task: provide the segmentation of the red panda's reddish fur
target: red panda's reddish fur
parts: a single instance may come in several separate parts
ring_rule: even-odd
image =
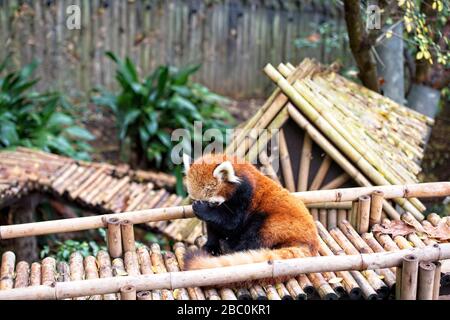
[[[317,255],[318,247],[318,237],[316,227],[311,216],[303,202],[289,193],[288,191],[271,179],[265,176],[253,165],[235,157],[222,154],[210,154],[196,160],[191,166],[187,173],[187,183],[189,192],[193,198],[201,198],[205,189],[227,199],[232,195],[235,187],[231,184],[218,181],[213,175],[214,170],[221,162],[228,161],[232,163],[236,176],[245,177],[253,187],[253,196],[250,206],[249,212],[264,212],[267,216],[260,232],[262,247],[270,249],[259,249],[233,253],[215,257],[206,255],[192,256],[186,263],[185,269],[189,270],[219,267],[267,261],[278,259],[285,259]]]

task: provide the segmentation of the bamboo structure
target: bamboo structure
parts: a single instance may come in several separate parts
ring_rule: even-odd
[[[130,285],[126,286],[125,286],[120,289],[120,300],[137,300],[136,293],[136,289],[134,286]]]
[[[156,221],[188,218],[193,217],[192,206],[179,206],[175,207],[143,210],[113,214],[68,219],[53,221],[48,221],[5,226],[0,226],[0,239],[8,239],[20,237],[41,235],[66,232],[81,231],[90,229],[106,227],[106,219],[110,218],[126,219],[133,224],[147,223],[152,221]],[[327,190],[322,190],[303,192],[297,192],[293,194],[305,203],[316,203],[324,201],[338,202],[355,200],[363,195],[370,194],[375,190],[381,190],[385,195],[385,199],[390,199],[403,196],[430,197],[446,196],[450,195],[450,182],[436,182],[410,185],[367,187]]]
[[[400,300],[415,300],[417,293],[417,285],[419,258],[415,255],[411,254],[403,257],[402,269],[401,274],[401,283]]]
[[[121,228],[121,224],[119,218],[111,217],[106,219],[107,229],[107,240],[108,250],[111,257],[116,258],[122,256],[122,241]]]
[[[131,276],[127,275],[119,277],[84,280],[74,280],[70,282],[56,282],[53,286],[41,285],[24,288],[17,288],[0,291],[0,300],[7,299],[62,299],[83,296],[92,296],[118,292],[125,286],[135,286],[137,291],[143,291],[159,289],[175,290],[181,288],[200,286],[222,285],[231,282],[246,281],[249,277],[253,279],[284,276],[293,276],[304,273],[332,272],[354,270],[370,270],[380,268],[387,268],[401,265],[405,256],[415,255],[418,261],[436,261],[450,258],[450,244],[441,244],[432,247],[417,249],[410,249],[386,253],[364,254],[344,256],[327,256],[282,260],[276,260],[271,263],[260,263],[220,268],[178,272],[168,272],[156,274]]]
[[[433,263],[421,262],[419,264],[418,284],[417,299],[420,300],[432,300],[434,292],[434,282],[436,267]]]
[[[121,232],[124,252],[131,251],[136,251],[134,232],[133,224],[126,220],[122,220],[120,223],[121,228]]]
[[[361,196],[358,201],[357,218],[357,229],[359,233],[364,233],[368,232],[369,228],[370,209],[370,205],[371,201],[369,196]]]
[[[381,217],[383,200],[383,196],[384,196],[383,192],[376,190],[371,195],[371,199],[370,204],[371,202],[370,211],[369,226],[372,227],[372,226],[381,222]]]

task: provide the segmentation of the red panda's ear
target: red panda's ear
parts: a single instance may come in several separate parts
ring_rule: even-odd
[[[223,181],[227,181],[233,183],[239,183],[240,179],[235,175],[235,172],[233,166],[230,161],[224,161],[216,167],[213,173],[213,176],[219,180]]]

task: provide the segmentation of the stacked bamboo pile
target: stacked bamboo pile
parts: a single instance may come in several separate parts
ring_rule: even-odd
[[[175,206],[181,203],[182,198],[165,189],[173,189],[175,182],[175,178],[163,173],[130,170],[127,165],[115,166],[104,163],[90,163],[30,149],[19,148],[15,151],[0,151],[0,207],[6,206],[32,192],[40,192],[52,195],[92,211],[103,213],[109,213],[161,207]],[[167,226],[168,222],[164,222],[162,226]],[[161,226],[153,223],[153,227]]]
[[[235,286],[177,288],[172,290],[163,288],[147,291],[136,292],[131,285],[125,286],[121,292],[87,296],[73,297],[75,299],[104,300],[128,299],[149,300],[221,300],[252,299],[259,300],[302,299],[386,299],[396,297],[396,272],[395,267],[362,271],[342,271],[301,274],[290,279],[286,282],[263,286],[255,285],[245,288]],[[57,261],[52,257],[46,257],[40,262],[29,263],[22,261],[16,262],[14,253],[6,252],[2,254],[0,277],[0,290],[31,287],[46,285],[53,287],[55,282],[65,282],[103,278],[172,273],[183,270],[184,263],[183,258],[186,250],[198,250],[196,245],[187,246],[180,242],[175,244],[172,251],[161,251],[158,244],[152,244],[149,248],[144,246],[137,248],[129,240],[122,221],[122,243],[123,249],[118,256],[112,250],[115,245],[109,245],[109,252],[99,251],[96,256],[83,256],[78,252],[72,253],[68,262]],[[424,248],[426,243],[416,239],[412,242],[404,238],[388,239],[379,235],[365,234],[360,236],[345,219],[338,227],[328,231],[320,222],[316,222],[320,236],[320,256],[340,256],[397,250],[413,247]],[[442,273],[444,268],[437,270],[432,268],[433,272],[426,277],[434,280],[431,287],[415,283],[416,289],[424,299],[436,299],[440,286],[449,286],[450,274]],[[197,244],[201,244],[204,239],[198,238]],[[434,285],[436,279],[440,281],[440,285]]]
[[[418,163],[423,156],[425,140],[433,120],[348,80],[333,71],[333,67],[326,68],[306,58],[299,66],[295,67],[289,63],[279,65],[277,70],[270,65],[265,68],[265,72],[278,86],[258,112],[238,129],[227,149],[227,154],[234,154],[252,161],[257,160],[260,167],[267,175],[277,181],[290,191],[323,190],[357,185],[365,186],[414,183],[418,181],[417,176],[421,169]],[[393,201],[382,200],[382,216],[399,221],[401,214],[395,207],[395,203],[411,214],[418,220],[423,220],[424,205],[415,198],[406,199],[398,198]],[[351,203],[330,207],[326,205],[310,208],[314,217],[328,227],[332,227],[345,216],[355,227],[357,222],[351,219],[348,212],[351,208]],[[191,242],[202,233],[202,227],[197,219],[174,222],[166,232],[176,239]],[[267,153],[267,147],[279,129],[279,159],[272,159]],[[278,160],[281,171],[276,172],[272,161]],[[296,131],[292,131],[292,125],[296,126]],[[291,146],[300,146],[298,150]],[[367,227],[367,221],[362,222]],[[365,226],[361,231],[367,231]]]

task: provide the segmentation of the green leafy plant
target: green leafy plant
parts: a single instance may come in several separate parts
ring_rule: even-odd
[[[74,252],[79,252],[85,257],[91,255],[96,256],[99,250],[106,250],[106,246],[100,246],[94,241],[85,241],[67,240],[63,242],[55,241],[55,246],[53,248],[46,244],[40,252],[40,257],[43,258],[49,256],[54,256],[57,261],[69,261],[70,255]]]
[[[78,159],[88,160],[91,148],[87,141],[94,139],[90,132],[77,124],[72,113],[72,106],[59,92],[52,92],[38,93],[33,89],[39,79],[32,79],[32,75],[38,65],[36,61],[25,66],[20,70],[15,70],[11,72],[6,71],[9,60],[7,57],[0,65],[0,148],[11,148],[20,146],[40,149],[49,152],[57,153]]]
[[[170,66],[159,66],[155,71],[145,78],[140,77],[134,64],[129,58],[121,59],[109,51],[107,55],[117,64],[116,78],[121,90],[117,93],[100,89],[96,90],[99,94],[93,98],[94,103],[109,107],[115,115],[122,149],[129,146],[135,158],[130,161],[132,165],[140,167],[153,166],[157,168],[176,172],[176,168],[170,160],[170,152],[175,143],[171,141],[171,134],[174,129],[181,128],[188,129],[193,136],[194,128],[194,121],[201,121],[203,130],[214,128],[225,132],[225,130],[233,120],[230,114],[222,108],[222,104],[227,102],[226,99],[210,91],[205,87],[197,83],[190,81],[190,77],[199,69],[199,65],[191,66],[181,69]]]

